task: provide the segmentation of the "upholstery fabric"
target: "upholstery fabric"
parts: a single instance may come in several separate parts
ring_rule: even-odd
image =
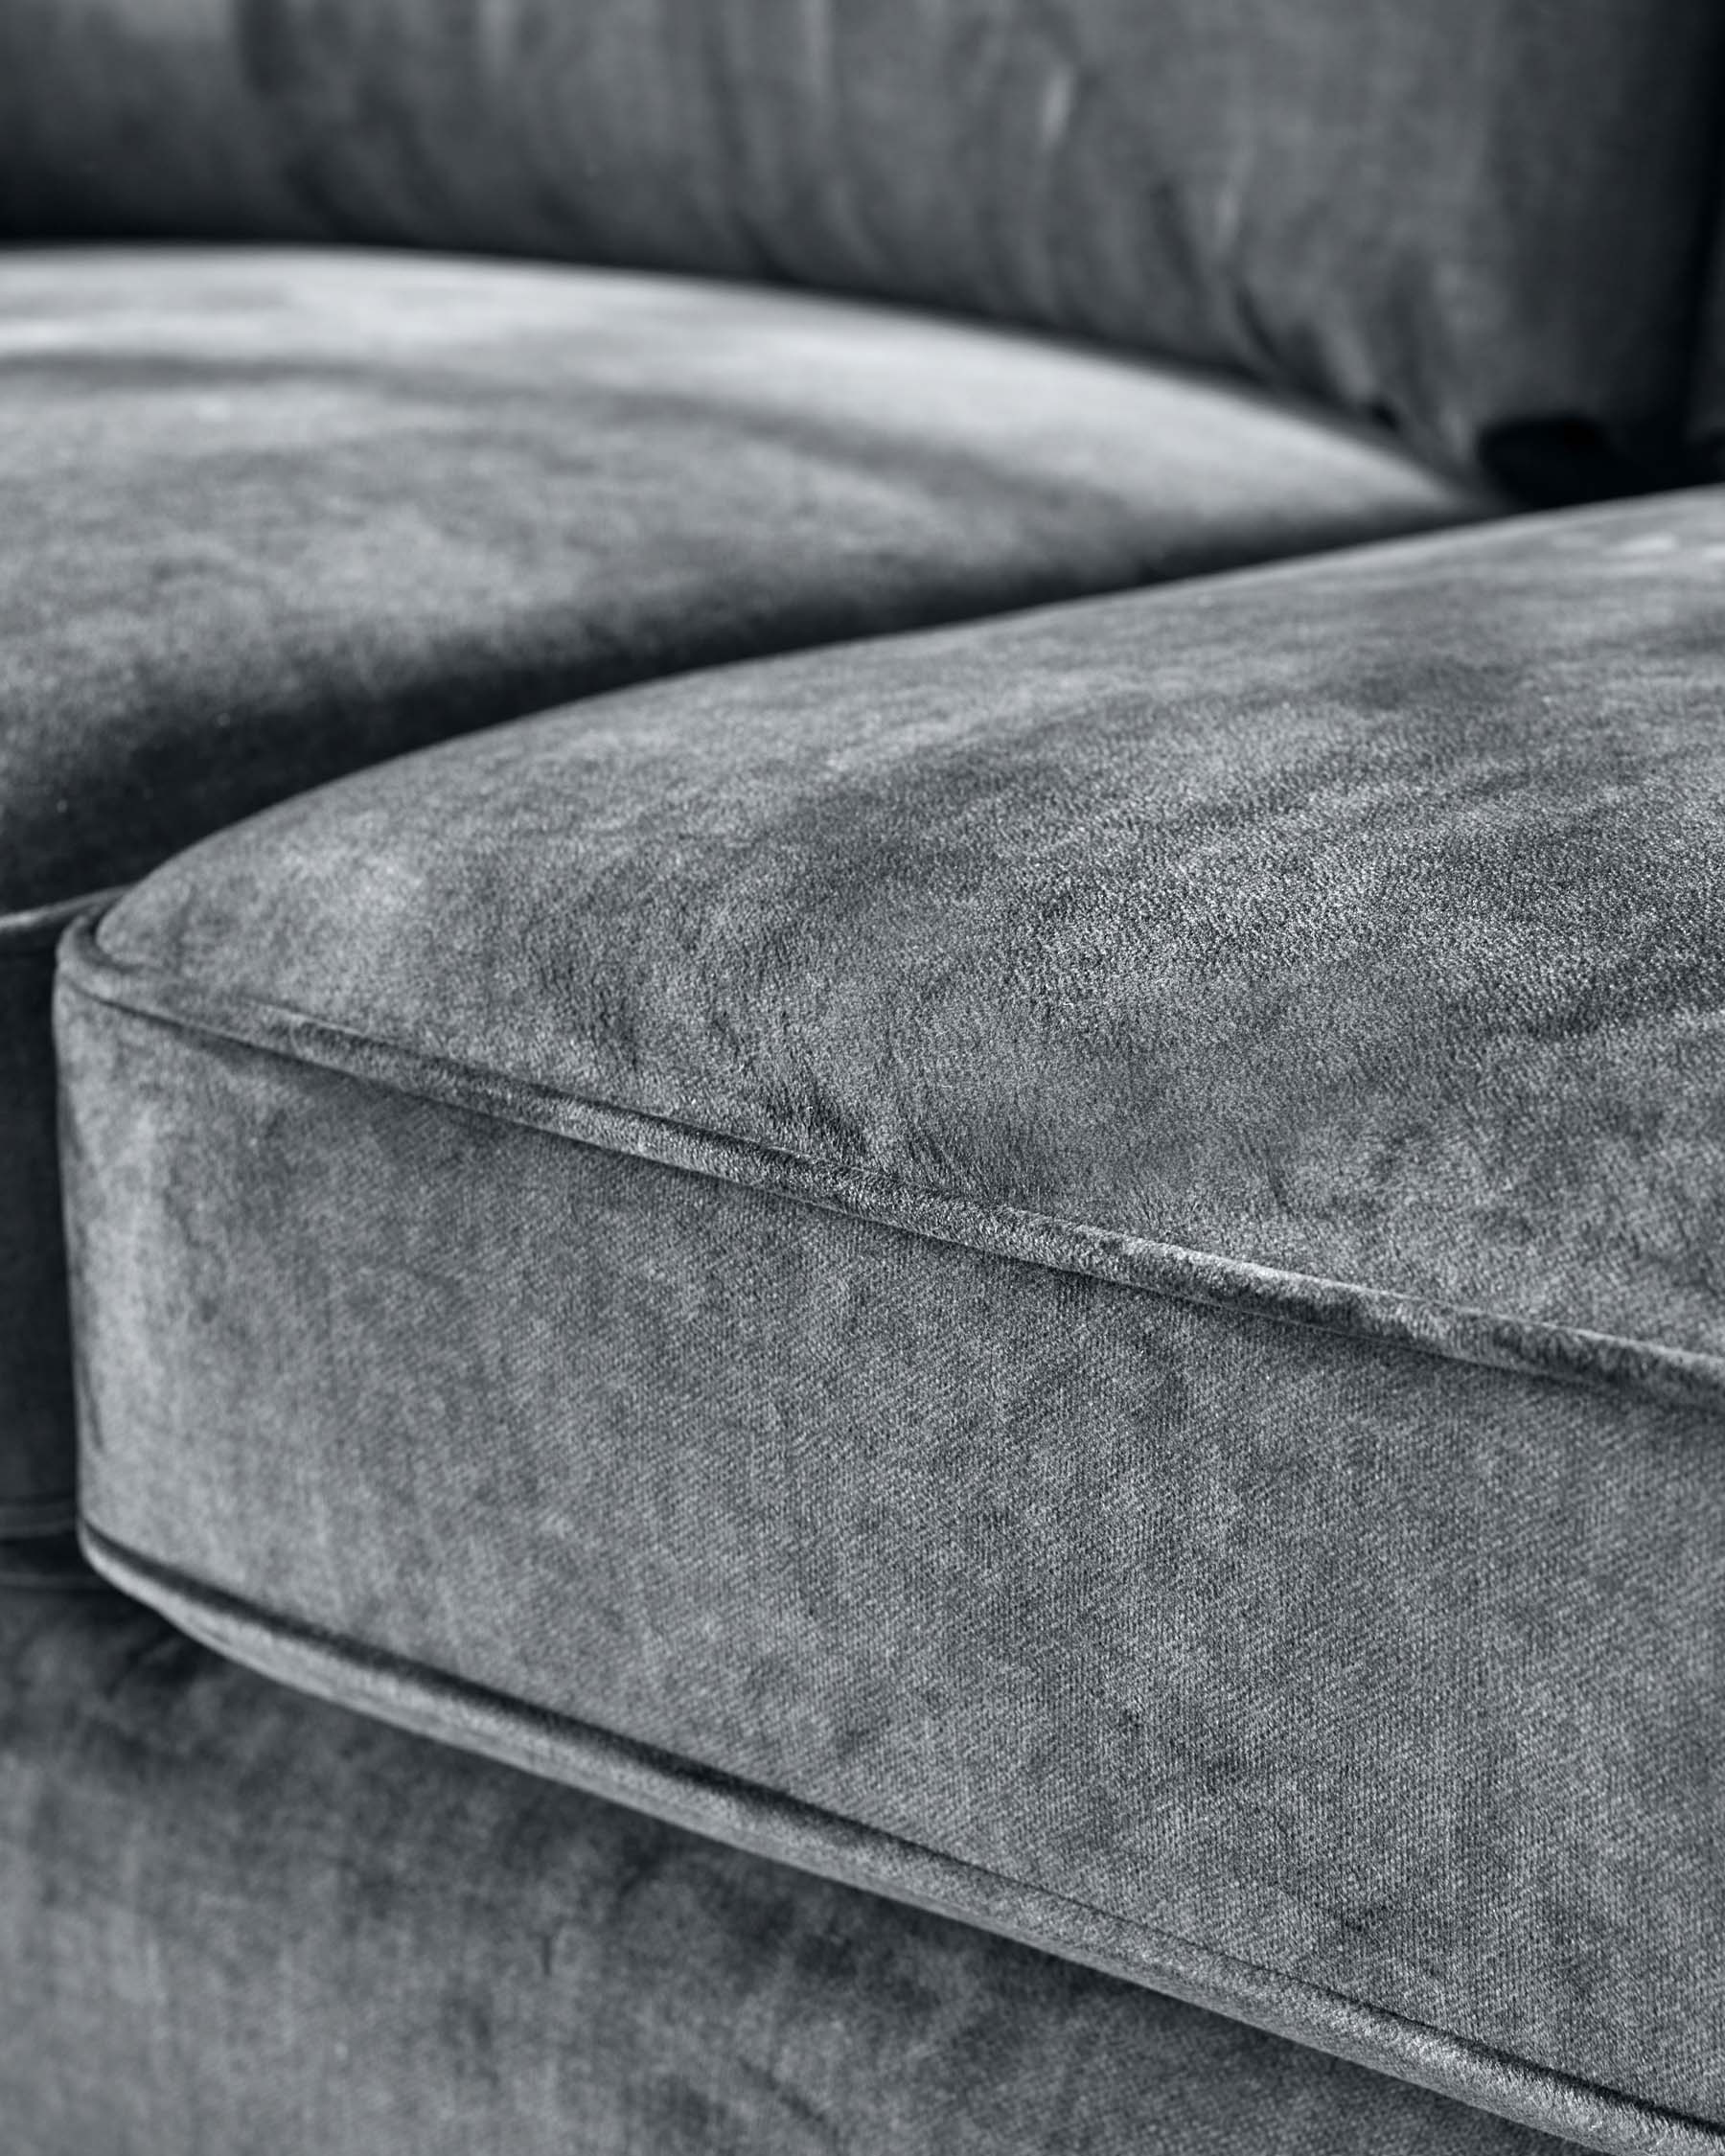
[[[9,2156],[1557,2156],[1565,2145],[979,1932],[812,1878],[543,1781],[300,1698],[212,1656],[136,1605],[103,1592],[76,1597],[0,1595],[0,2091]]]
[[[1608,511],[1534,519],[638,687],[403,759],[272,811],[164,866],[63,952],[58,1012],[90,1553],[112,1576],[224,1649],[291,1681],[765,1850],[1025,1938],[1601,2147],[1725,2149],[1725,1914],[1716,1736],[1724,1610],[1725,745],[1717,720],[1725,491]]]
[[[794,281],[983,312],[1244,371],[1387,421],[1446,461],[1486,459],[1546,488],[1610,483],[1618,463],[1660,465],[1681,416],[1725,94],[1725,14],[1713,0],[737,0],[700,9],[647,0],[14,0],[0,17],[0,213],[11,231],[339,238],[515,252]]]
[[[0,262],[0,1532],[68,1519],[72,1444],[47,1017],[56,915],[251,809],[392,752],[640,676],[1220,566],[1479,514],[1480,503],[1351,428],[1186,373],[846,304],[621,274],[297,252],[24,252]]]

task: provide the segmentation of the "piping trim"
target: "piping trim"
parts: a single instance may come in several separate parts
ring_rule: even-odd
[[[993,1256],[1172,1298],[1530,1378],[1644,1396],[1667,1406],[1718,1412],[1725,1404],[1725,1359],[1701,1352],[1270,1267],[1037,1212],[916,1189],[881,1171],[811,1158],[741,1135],[699,1127],[376,1038],[260,999],[218,995],[178,975],[119,962],[102,949],[87,914],[66,936],[59,964],[59,991],[184,1033],[199,1034],[420,1099]]]
[[[157,1610],[216,1652],[335,1705],[575,1787],[755,1854],[983,1929],[1593,2148],[1655,2156],[1725,2156],[1725,2129],[1441,2030],[825,1810],[761,1785],[342,1636],[304,1619],[280,1615],[134,1551],[84,1519],[79,1536],[89,1562],[116,1586]]]

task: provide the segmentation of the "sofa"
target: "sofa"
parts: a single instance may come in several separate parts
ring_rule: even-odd
[[[1725,11],[1690,0],[0,0],[0,2147],[7,2156],[1151,2156],[1725,2151]]]

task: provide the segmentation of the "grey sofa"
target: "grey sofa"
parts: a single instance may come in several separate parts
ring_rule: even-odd
[[[1342,2151],[1725,2150],[1725,13],[1707,0],[751,0],[3,1],[0,62],[0,2145],[9,2156]]]

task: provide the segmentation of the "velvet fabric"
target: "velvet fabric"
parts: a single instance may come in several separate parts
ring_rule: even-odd
[[[1193,1998],[1603,2147],[1725,2147],[1725,1906],[1714,1734],[1725,1605],[1725,1485],[1720,1477],[1725,775],[1714,657],[1725,494],[1701,493],[1610,513],[1523,522],[642,687],[426,752],[282,807],[169,863],[64,952],[58,1010],[89,1551],[115,1578],[233,1654],[379,1713]]]
[[[751,1858],[633,1813],[298,1697],[215,1658],[136,1605],[101,1591],[77,1597],[0,1594],[0,2099],[9,2156],[1557,2156],[1565,2145],[984,1934]]]
[[[0,264],[0,1533],[69,1518],[72,1443],[46,1014],[54,933],[65,910],[265,802],[402,749],[618,682],[774,650],[1196,571],[1479,514],[1482,504],[1346,426],[1182,372],[850,305],[620,274],[318,254],[140,250],[16,254]]]
[[[786,647],[915,626],[1393,534],[1480,514],[1484,504],[1343,422],[1188,372],[859,305],[651,276],[334,252],[134,248],[22,252],[0,260],[0,473],[8,507],[0,618],[5,634],[0,907],[41,906],[139,875],[173,849],[281,795],[405,748],[595,689]]]
[[[1391,423],[1427,452],[1552,488],[1622,484],[1623,470],[1660,469],[1678,429],[1714,193],[1725,70],[1725,14],[1707,0],[737,0],[693,10],[644,0],[14,0],[0,16],[0,213],[11,232],[332,238],[513,252],[797,282],[973,310],[1230,368]]]

